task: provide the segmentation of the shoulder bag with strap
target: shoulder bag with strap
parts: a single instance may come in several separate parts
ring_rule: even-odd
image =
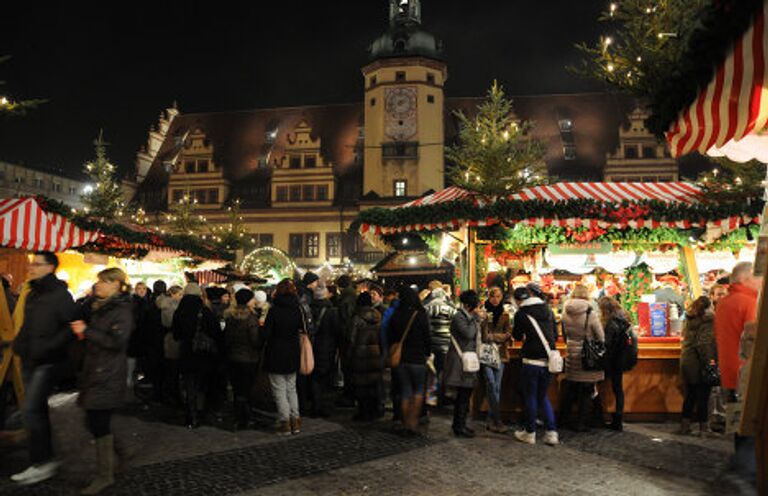
[[[304,310],[300,304],[298,308],[299,308],[301,315],[302,327],[299,331],[300,361],[299,373],[305,376],[310,375],[314,369],[314,357],[312,345],[307,327],[307,322]]]
[[[451,333],[451,340],[453,345],[461,360],[463,373],[476,373],[480,368],[480,363],[479,358],[476,352],[472,351],[463,352],[459,346],[458,343]],[[480,332],[479,328],[477,332]]]
[[[582,345],[582,369],[586,371],[601,371],[605,369],[605,361],[606,351],[605,342],[589,337],[589,322],[592,309],[590,306],[586,314],[586,318],[584,327],[585,331],[585,336]]]
[[[414,311],[408,322],[402,337],[398,342],[390,346],[388,354],[388,367],[395,368],[400,365],[402,352],[402,346],[411,329],[413,323],[417,315],[418,311]]]
[[[499,369],[501,362],[499,347],[499,345],[493,341],[485,342],[481,340],[478,344],[478,356],[481,364],[494,369]],[[495,329],[488,329],[486,332],[490,337]],[[492,321],[487,321],[485,325],[492,328]]]
[[[561,373],[563,370],[563,359],[558,350],[551,349],[536,319],[530,315],[526,314],[532,325],[536,331],[541,342],[547,353],[548,358],[547,362],[549,373]]]

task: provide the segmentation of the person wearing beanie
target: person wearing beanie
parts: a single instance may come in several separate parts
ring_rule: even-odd
[[[311,308],[313,319],[316,324],[314,337],[312,341],[315,366],[310,378],[310,395],[311,404],[310,417],[327,417],[331,415],[333,382],[337,367],[336,356],[338,347],[339,335],[339,325],[338,312],[329,299],[331,295],[326,286],[318,286],[315,290]]]
[[[264,325],[270,306],[267,300],[267,294],[262,290],[258,290],[254,292],[253,306],[252,309],[257,317],[259,321],[260,326]]]
[[[247,429],[250,419],[250,394],[255,380],[258,358],[257,344],[259,328],[258,318],[251,308],[255,299],[254,292],[249,289],[240,289],[235,293],[236,307],[227,309],[224,314],[225,318],[224,338],[226,363],[234,397],[234,407],[235,425],[237,429]]]
[[[379,329],[382,315],[373,308],[371,296],[369,292],[363,292],[357,297],[355,314],[353,318],[353,331],[351,353],[352,380],[358,407],[358,412],[352,420],[367,421],[372,421],[376,418],[379,404],[379,383],[383,377],[383,366],[381,349],[379,341]]]

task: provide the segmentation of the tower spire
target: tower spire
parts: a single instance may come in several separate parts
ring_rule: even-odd
[[[398,25],[412,23],[421,24],[421,7],[420,0],[390,0],[390,25],[393,27]]]

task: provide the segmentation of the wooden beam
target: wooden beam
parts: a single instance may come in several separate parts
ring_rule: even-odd
[[[469,272],[468,276],[469,286],[467,289],[472,289],[477,290],[478,287],[477,282],[477,260],[476,255],[477,251],[476,234],[474,229],[470,227],[467,227],[468,249],[468,268]]]
[[[695,254],[691,246],[681,246],[680,251],[688,281],[691,295],[694,300],[702,295],[702,291],[698,269],[695,258]]]

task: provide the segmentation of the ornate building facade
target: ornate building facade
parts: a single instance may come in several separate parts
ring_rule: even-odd
[[[225,205],[239,199],[243,220],[255,245],[280,247],[305,268],[350,261],[371,264],[383,255],[363,245],[357,237],[345,234],[361,209],[376,205],[394,205],[445,187],[445,145],[455,143],[459,124],[454,112],[473,113],[484,98],[452,98],[445,95],[448,71],[441,42],[423,29],[420,0],[389,0],[389,28],[371,44],[368,63],[361,69],[365,101],[347,104],[184,114],[174,106],[162,112],[137,157],[133,183],[134,197],[147,212],[165,212],[185,194],[195,198],[210,225],[228,223]],[[562,179],[601,180],[607,164],[620,166],[626,152],[625,144],[638,142],[638,153],[643,154],[648,138],[643,140],[623,128],[635,103],[612,95],[593,93],[585,94],[528,96],[513,98],[517,117],[535,122],[534,135],[545,144],[548,171]],[[677,174],[659,173],[653,163],[654,181],[677,178]],[[659,157],[664,157],[663,145],[654,144]]]

